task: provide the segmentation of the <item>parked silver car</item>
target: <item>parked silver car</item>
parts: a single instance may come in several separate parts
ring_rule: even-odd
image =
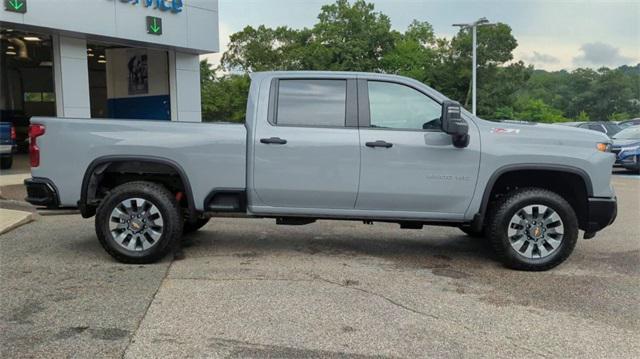
[[[590,121],[588,122],[569,122],[559,123],[560,125],[569,126],[591,130],[600,132],[605,134],[610,137],[614,136],[617,133],[622,129],[619,125],[613,122],[605,121]]]

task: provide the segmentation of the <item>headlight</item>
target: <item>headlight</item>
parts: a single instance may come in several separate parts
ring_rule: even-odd
[[[597,143],[597,147],[598,151],[605,152],[611,152],[611,144],[609,143]]]
[[[625,147],[621,148],[621,153],[624,152],[635,152],[639,150],[640,148],[640,146],[633,146],[631,147]]]

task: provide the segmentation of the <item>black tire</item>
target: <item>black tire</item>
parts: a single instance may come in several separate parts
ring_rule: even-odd
[[[484,230],[478,231],[473,230],[470,226],[459,226],[458,228],[463,232],[469,236],[473,238],[484,238],[485,236]]]
[[[209,222],[210,218],[199,218],[195,220],[197,221],[192,222],[188,221],[185,221],[183,227],[183,234],[186,234],[194,232],[198,230],[204,226]]]
[[[12,166],[13,161],[13,157],[12,156],[8,156],[6,157],[1,157],[0,162],[0,169],[10,169]]]
[[[171,250],[182,235],[183,219],[181,210],[173,194],[164,187],[150,182],[138,181],[121,185],[112,190],[102,201],[97,209],[95,221],[95,230],[102,247],[116,260],[123,263],[140,264],[152,263],[161,259]],[[145,250],[134,251],[126,249],[116,242],[110,231],[111,214],[115,207],[128,198],[140,198],[150,202],[157,208],[162,217],[162,232],[160,236],[151,247]]]
[[[487,235],[494,250],[505,266],[513,269],[529,271],[544,271],[552,268],[563,262],[569,257],[576,245],[578,234],[578,221],[575,212],[569,203],[559,195],[548,190],[536,188],[522,188],[514,191],[504,196],[491,208],[487,231]],[[546,206],[556,212],[560,219],[564,228],[562,238],[556,249],[547,256],[542,258],[528,258],[513,248],[508,237],[508,231],[511,219],[520,210],[527,206],[536,204]]]

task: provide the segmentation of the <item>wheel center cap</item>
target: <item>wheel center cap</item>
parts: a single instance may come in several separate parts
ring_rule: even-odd
[[[140,231],[143,227],[144,225],[140,220],[136,219],[130,222],[130,228],[131,230],[136,232]]]
[[[532,228],[531,227],[530,233],[533,237],[537,238],[541,237],[542,233],[542,229],[540,226],[536,226]]]

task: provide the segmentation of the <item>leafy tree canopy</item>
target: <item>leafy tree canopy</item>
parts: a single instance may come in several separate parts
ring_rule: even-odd
[[[452,39],[438,38],[429,22],[414,20],[404,32],[392,30],[389,17],[375,10],[374,5],[362,0],[352,1],[338,0],[322,7],[316,23],[312,28],[294,29],[283,26],[275,28],[248,26],[231,36],[228,50],[223,55],[220,68],[213,69],[204,61],[201,66],[203,120],[243,121],[250,80],[246,74],[255,71],[288,70],[320,70],[382,72],[408,76],[424,83],[468,107],[471,96],[471,32],[467,29],[460,30]],[[549,72],[535,69],[521,61],[513,62],[513,52],[518,43],[507,23],[478,27],[478,115],[488,119],[515,119],[546,122],[573,120],[616,120],[640,116],[640,64],[612,69],[592,69],[582,68],[569,72],[565,71]]]

